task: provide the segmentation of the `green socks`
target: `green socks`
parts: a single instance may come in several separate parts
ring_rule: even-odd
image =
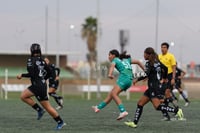
[[[99,108],[97,109],[103,109],[107,104],[105,102],[101,102],[97,107]]]
[[[107,104],[104,102],[100,102],[102,103],[98,104],[97,108],[99,109],[103,109]],[[124,106],[125,105],[121,104],[119,105],[118,106],[118,107],[120,111],[120,112],[124,112],[125,110]]]
[[[124,112],[125,110],[124,105],[123,104],[119,104],[118,107],[120,111],[120,112]]]

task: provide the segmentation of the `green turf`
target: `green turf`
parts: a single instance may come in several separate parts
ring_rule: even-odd
[[[128,117],[121,121],[117,121],[118,111],[116,104],[112,102],[104,109],[100,113],[96,114],[91,110],[91,106],[95,105],[102,100],[93,100],[95,99],[89,101],[85,99],[81,98],[76,98],[65,96],[64,103],[64,108],[58,112],[68,125],[58,132],[63,133],[124,133],[199,133],[200,118],[199,114],[200,110],[200,105],[198,100],[193,100],[189,107],[184,107],[184,102],[180,100],[179,105],[183,108],[184,114],[187,119],[186,121],[172,121],[168,122],[159,120],[162,118],[161,112],[155,111],[150,102],[144,108],[143,114],[138,125],[138,128],[134,129],[126,126],[122,123],[126,120],[132,118],[136,107],[136,100],[132,99],[129,101],[123,99],[124,104],[126,108],[129,113]],[[28,106],[17,98],[11,98],[7,100],[0,99],[0,133],[55,133],[54,129],[56,125],[55,121],[46,113],[40,121],[36,120],[36,112],[32,108]],[[54,107],[56,103],[51,99],[50,101]]]

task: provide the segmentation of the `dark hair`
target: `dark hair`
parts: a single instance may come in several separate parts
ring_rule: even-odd
[[[115,57],[119,57],[119,53],[118,50],[114,49],[109,52],[109,53],[113,55],[115,55]]]
[[[168,50],[169,47],[169,44],[166,42],[164,42],[160,45],[162,46],[166,46]]]
[[[126,54],[127,52],[128,51],[123,51],[125,52],[122,52],[119,56],[120,59],[124,59],[131,58],[131,56]]]
[[[41,48],[39,44],[35,43],[33,43],[30,48],[31,54],[32,57],[34,54],[39,54],[41,57]]]
[[[152,47],[147,47],[144,52],[149,55],[149,61],[152,66],[154,63],[158,61],[158,55],[157,54]]]

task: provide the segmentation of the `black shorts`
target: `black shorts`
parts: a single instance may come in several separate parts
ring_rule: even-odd
[[[148,88],[144,93],[144,95],[151,99],[154,98],[158,98],[159,94],[159,92],[155,89],[153,89],[149,88],[151,89]]]
[[[159,99],[163,99],[165,95],[165,92],[167,88],[167,83],[162,83],[164,84],[161,84],[159,88],[157,90],[157,94]]]
[[[171,82],[173,74],[171,73],[167,75],[168,82],[167,83],[166,89],[174,90],[173,89],[173,85],[171,85]]]
[[[32,85],[27,88],[35,95],[35,96],[38,101],[42,101],[50,99],[48,98],[47,89],[47,84],[45,83],[37,83],[36,85]]]
[[[57,80],[53,81],[49,81],[49,88],[53,88],[57,90],[59,83],[59,81]]]
[[[177,89],[181,88],[181,80],[179,79],[180,80],[176,80],[175,83],[175,88]]]

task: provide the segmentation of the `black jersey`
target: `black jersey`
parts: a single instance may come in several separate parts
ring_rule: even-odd
[[[147,77],[148,79],[148,88],[150,89],[154,88],[152,89],[158,89],[160,86],[160,80],[164,78],[164,79],[167,78],[167,67],[160,62],[159,61],[155,62],[152,66],[148,60],[145,65],[145,70],[144,70],[146,74],[146,76],[142,77],[141,77],[137,80],[141,80]]]
[[[175,80],[175,88],[179,89],[181,86],[181,79],[177,77],[181,76],[181,73],[184,71],[180,69],[181,68],[176,67],[176,71]]]
[[[57,75],[58,77],[60,73],[60,70],[57,66],[56,68],[54,64],[49,64],[48,66],[51,72],[49,76],[49,82],[51,82],[55,81]]]
[[[175,79],[179,79],[177,78],[182,75],[180,74],[184,71],[180,69],[181,68],[176,67],[176,74]]]
[[[22,74],[22,77],[29,77],[31,81],[32,85],[35,85],[41,82],[43,82],[43,84],[46,80],[47,79],[49,78],[49,75],[51,75],[51,72],[47,66],[47,65],[44,60],[40,57],[30,57],[27,61],[27,69],[28,73],[24,74]]]
[[[32,84],[27,88],[35,95],[35,97],[39,100],[37,101],[48,100],[47,90],[47,86],[46,81],[48,78],[51,72],[48,67],[43,58],[39,57],[30,57],[27,62],[27,69],[28,73],[22,74],[22,77],[26,77],[30,78]]]

